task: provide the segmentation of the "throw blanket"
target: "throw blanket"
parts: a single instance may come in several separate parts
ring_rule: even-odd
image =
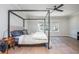
[[[0,50],[3,54],[5,52],[8,47],[8,46],[5,42],[1,41],[0,42]]]

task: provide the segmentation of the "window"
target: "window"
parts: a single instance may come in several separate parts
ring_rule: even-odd
[[[44,21],[40,21],[39,24],[40,30],[44,32],[45,30],[45,32],[48,31],[48,22],[44,23]]]
[[[55,22],[52,22],[50,26],[50,31],[53,32],[59,32],[59,23]]]
[[[44,22],[39,22],[38,26],[39,24],[39,29],[40,31],[44,31]]]
[[[50,25],[50,32],[59,32],[59,23],[55,22],[51,22]],[[47,21],[45,25],[44,26],[44,22],[39,22],[39,26],[41,31],[45,31],[43,30],[48,31],[48,25]]]

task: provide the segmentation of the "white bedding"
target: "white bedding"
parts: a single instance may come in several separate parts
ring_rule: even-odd
[[[29,35],[23,35],[19,37],[19,43],[17,44],[39,44],[44,43],[48,43],[48,40],[46,35],[42,32],[36,32],[36,33]]]

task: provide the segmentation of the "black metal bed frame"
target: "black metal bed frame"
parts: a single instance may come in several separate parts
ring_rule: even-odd
[[[8,10],[8,37],[10,37],[10,13],[11,13],[16,16],[23,20],[23,28],[25,25],[25,20],[35,20],[35,19],[24,19],[24,18],[20,16],[13,12],[16,12],[14,11],[19,12],[47,12],[46,16],[45,17],[46,19],[48,13],[48,50],[50,47],[50,10]],[[46,20],[44,19],[40,19],[41,20]],[[37,18],[36,21],[37,20],[38,20]]]

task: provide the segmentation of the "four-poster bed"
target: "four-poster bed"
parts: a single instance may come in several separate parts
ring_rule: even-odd
[[[34,35],[23,35],[19,37],[19,44],[24,44],[25,41],[25,44],[34,44],[37,43],[38,44],[38,43],[47,43],[48,44],[48,50],[50,48],[49,46],[50,46],[50,10],[8,10],[8,37],[10,37],[10,13],[12,13],[14,15],[18,17],[23,20],[23,27],[25,27],[25,20],[35,20],[35,19],[25,19],[23,17],[19,16],[18,14],[14,13],[16,11],[16,12],[46,12],[48,15],[44,16],[47,17],[47,20],[48,20],[48,37],[46,37],[46,35],[44,33],[38,32],[37,33],[34,33]],[[29,39],[30,43],[28,43],[28,41],[26,39]],[[44,18],[44,19],[40,19],[40,20],[44,20],[45,21],[46,19]],[[39,40],[35,40],[33,41],[33,39],[39,39]],[[39,19],[36,19],[36,20],[39,20]],[[27,37],[24,39],[24,37]],[[40,40],[40,39],[43,39],[43,40]],[[23,43],[21,42],[23,40]],[[39,36],[39,38],[38,37]],[[45,30],[44,31],[45,31]],[[40,33],[41,33],[41,34]],[[41,35],[41,36],[40,36]],[[23,38],[22,38],[23,37]],[[35,42],[34,42],[35,41]]]

